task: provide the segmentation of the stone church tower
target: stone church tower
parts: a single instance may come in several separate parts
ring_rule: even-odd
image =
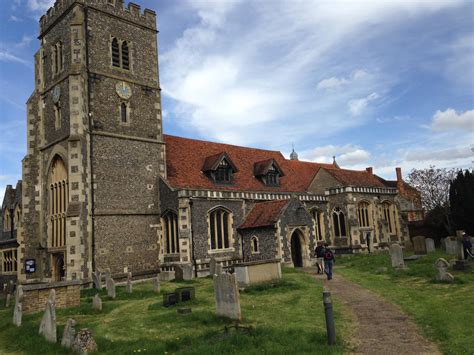
[[[23,214],[24,232],[18,237],[20,266],[19,277],[22,281],[40,281],[78,280],[90,278],[93,270],[110,268],[114,275],[130,271],[137,275],[157,271],[159,255],[156,228],[160,220],[157,181],[160,176],[166,178],[165,155],[162,133],[161,103],[158,72],[156,13],[147,9],[142,13],[139,6],[131,3],[125,8],[122,0],[57,0],[55,4],[40,20],[40,48],[35,57],[35,89],[27,103],[28,148],[23,163]]]

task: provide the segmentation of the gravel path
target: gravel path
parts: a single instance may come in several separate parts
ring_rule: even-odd
[[[330,291],[332,296],[338,298],[345,306],[350,308],[356,319],[357,328],[354,333],[355,339],[353,339],[356,349],[354,353],[359,354],[441,354],[436,345],[430,342],[420,335],[420,331],[413,321],[397,306],[390,303],[377,294],[362,287],[344,278],[336,273],[331,281],[326,280],[325,276],[316,274],[315,269],[305,269],[304,271],[310,273]]]

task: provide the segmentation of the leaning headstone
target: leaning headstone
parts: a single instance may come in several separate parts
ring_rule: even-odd
[[[56,317],[55,306],[56,298],[55,291],[53,288],[50,292],[46,305],[45,311],[41,322],[39,330],[39,334],[43,335],[48,342],[56,343],[57,339],[56,328]]]
[[[97,344],[90,330],[85,328],[79,331],[76,336],[72,345],[72,349],[78,354],[83,355],[90,354],[98,350]]]
[[[6,308],[10,307],[11,299],[11,295],[9,292],[6,296],[6,300],[5,305]]]
[[[189,264],[187,265],[185,265],[182,267],[183,271],[183,279],[187,281],[192,280],[194,276],[193,271],[193,266]]]
[[[401,249],[400,245],[395,243],[395,244],[390,245],[389,249],[391,258],[392,267],[397,268],[403,268],[405,267],[402,248]]]
[[[426,249],[427,253],[435,252],[436,251],[435,246],[434,240],[431,238],[426,238],[425,241]]]
[[[425,237],[423,236],[415,236],[413,239],[413,243],[414,253],[417,255],[423,255],[427,254],[426,248]]]
[[[440,258],[434,263],[435,267],[438,271],[438,275],[436,277],[437,281],[454,282],[454,276],[447,272],[447,270],[450,264],[444,258]]]
[[[217,263],[215,267],[215,274],[213,275],[221,275],[223,273],[223,269],[222,264],[218,263]]]
[[[75,320],[70,318],[67,322],[63,332],[62,340],[61,341],[61,345],[66,348],[71,348],[75,338],[76,332],[75,330],[76,322]]]
[[[127,277],[126,291],[127,293],[131,293],[133,292],[132,279],[132,273],[130,272],[128,272]]]
[[[221,274],[213,276],[215,296],[216,302],[216,313],[218,316],[222,316],[237,320],[241,320],[240,298],[237,281],[235,275],[236,274],[231,274],[221,273]]]
[[[178,281],[182,281],[184,280],[183,275],[183,270],[182,266],[178,265],[176,265],[174,269],[175,269],[175,280]]]
[[[93,298],[92,303],[92,308],[95,310],[101,311],[102,309],[102,301],[99,295],[100,294],[96,294]]]
[[[159,293],[160,293],[160,281],[158,276],[152,279],[152,287],[154,292]]]
[[[212,277],[215,273],[216,265],[217,263],[214,257],[213,256],[210,260],[209,266],[210,270],[209,270],[210,272],[210,274]]]
[[[15,305],[13,316],[13,324],[17,326],[21,326],[22,320],[22,309],[23,293],[23,289],[21,285],[19,285],[16,290]]]
[[[449,255],[458,255],[458,243],[455,237],[447,237],[445,240],[446,249],[446,253]]]
[[[114,280],[111,278],[109,278],[106,285],[108,297],[114,299],[116,298],[116,289]]]
[[[100,291],[101,289],[102,291],[102,282],[101,277],[102,279],[102,274],[99,272],[97,271],[92,274],[94,286],[94,288]]]

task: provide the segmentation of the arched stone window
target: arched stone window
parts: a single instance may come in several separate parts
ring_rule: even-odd
[[[112,62],[112,66],[116,67],[120,67],[120,54],[119,43],[117,39],[118,38],[113,38],[111,44]]]
[[[122,51],[122,68],[128,70],[129,70],[129,50],[128,45],[126,41],[123,41],[122,44],[121,53]]]
[[[335,237],[346,237],[346,233],[345,216],[343,212],[339,207],[335,207],[332,214],[333,218],[334,233]]]
[[[369,203],[363,201],[359,203],[358,208],[358,216],[359,226],[362,227],[370,227],[371,225],[371,221],[369,217],[370,213],[369,214],[370,207]]]
[[[232,213],[225,209],[221,208],[217,208],[209,213],[209,220],[210,250],[216,250],[227,249],[231,247],[232,233]]]
[[[120,105],[120,119],[121,123],[127,123],[128,121],[128,113],[127,104],[124,102],[123,101]]]
[[[49,225],[50,245],[52,248],[63,247],[66,243],[66,214],[68,203],[68,178],[67,169],[63,161],[60,157],[56,156],[53,160],[51,168],[49,190]]]
[[[177,215],[173,212],[169,211],[163,216],[162,220],[163,230],[163,234],[165,238],[165,254],[174,254],[180,252],[179,244],[178,231],[178,220]]]
[[[395,222],[396,220],[396,213],[394,204],[391,203],[387,201],[386,201],[382,203],[383,215],[388,225],[389,233],[391,234],[395,234],[396,232]]]
[[[315,228],[315,232],[317,240],[323,240],[324,236],[324,216],[323,212],[317,209],[313,209],[311,212],[311,216],[312,215]]]
[[[62,44],[59,40],[52,48],[52,73],[56,75],[57,74],[61,72],[63,68],[63,46]]]
[[[251,250],[252,254],[260,253],[259,252],[259,241],[257,236],[252,236],[251,239]]]
[[[58,100],[58,102],[54,104],[55,125],[55,128],[58,129],[61,127],[61,123],[62,119],[60,102]]]

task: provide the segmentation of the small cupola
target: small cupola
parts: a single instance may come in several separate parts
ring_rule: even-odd
[[[217,154],[210,156],[205,159],[202,171],[208,175],[215,183],[226,184],[231,184],[233,181],[233,174],[239,171],[226,152],[222,152]]]
[[[277,163],[274,159],[270,159],[254,163],[254,176],[267,186],[280,186],[280,178],[285,175]]]

